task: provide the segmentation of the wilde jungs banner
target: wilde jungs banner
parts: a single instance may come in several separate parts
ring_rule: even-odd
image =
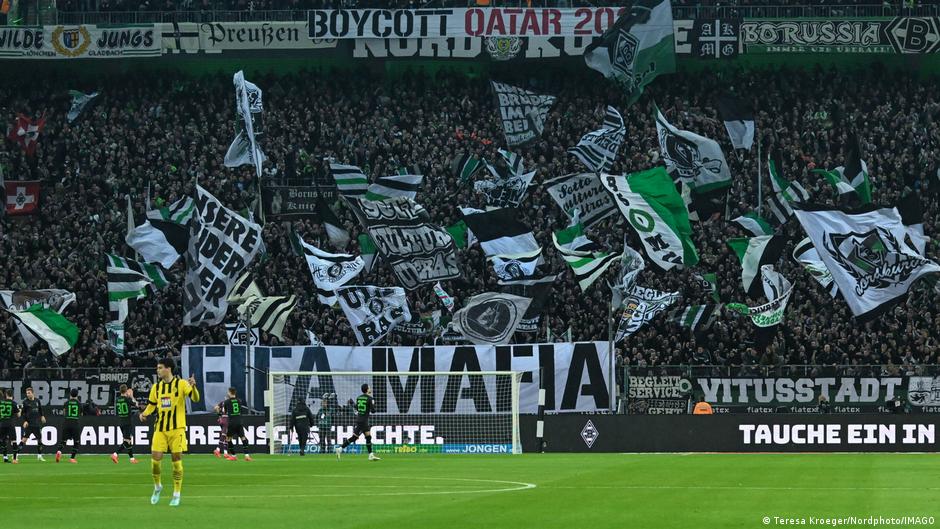
[[[537,413],[539,387],[546,388],[545,412],[589,412],[610,410],[613,381],[611,377],[614,359],[607,342],[580,342],[548,344],[404,347],[297,346],[287,347],[257,347],[253,349],[251,394],[246,393],[245,364],[245,348],[221,345],[207,346],[188,345],[182,348],[181,372],[194,374],[203,396],[200,402],[188,404],[193,413],[211,413],[213,404],[223,400],[229,386],[235,387],[253,409],[264,409],[263,391],[267,386],[267,371],[357,372],[362,371],[432,371],[473,372],[498,370],[523,372],[520,390],[520,413]],[[372,380],[363,375],[362,382],[371,382],[379,413],[469,413],[493,409],[509,411],[510,403],[495,401],[496,387],[487,387],[485,394],[471,391],[469,377],[460,377],[452,383],[434,385],[433,398],[422,398],[423,393],[400,377],[402,388],[411,387],[403,393],[383,376]],[[298,386],[296,390],[302,395],[336,392],[329,378],[309,377],[308,387]]]
[[[380,252],[391,266],[400,284],[409,290],[417,288],[421,284],[459,277],[460,273],[453,238],[442,228],[430,223],[429,213],[420,205],[405,197],[397,197],[378,202],[362,199],[350,199],[356,206],[356,212]]]
[[[504,83],[491,81],[507,143],[510,147],[527,143],[541,136],[548,113],[557,97],[539,94]]]
[[[116,26],[72,25],[66,26],[21,27],[3,27],[0,31],[0,59],[75,59],[79,58],[112,59],[131,57],[161,57],[161,33],[152,26],[141,25],[124,27]]]
[[[572,219],[572,211],[577,209],[580,213],[580,219],[583,226],[588,228],[617,211],[617,207],[611,194],[607,192],[596,173],[578,173],[559,177],[545,182],[544,185],[551,196],[563,211]]]
[[[336,188],[326,188],[311,186],[292,186],[288,187],[268,187],[262,188],[262,202],[264,210],[266,216],[277,217],[302,217],[319,218],[317,203],[319,198],[334,199],[336,195]]]
[[[224,206],[206,190],[197,185],[196,208],[190,224],[191,234],[188,251],[186,256],[187,270],[184,287],[184,309],[183,324],[189,326],[211,326],[222,322],[228,306],[227,295],[238,279],[258,254],[263,245],[261,226],[247,220]]]

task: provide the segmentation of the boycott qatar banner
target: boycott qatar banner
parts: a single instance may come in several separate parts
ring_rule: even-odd
[[[519,413],[537,413],[539,387],[546,389],[545,412],[585,412],[610,410],[614,382],[611,377],[614,359],[607,342],[583,342],[495,346],[485,345],[410,347],[295,346],[291,347],[252,347],[251,380],[245,379],[246,347],[184,345],[181,361],[181,372],[194,374],[205,398],[190,405],[193,413],[210,413],[211,406],[224,398],[228,387],[235,387],[253,409],[264,409],[263,391],[267,386],[267,371],[366,372],[405,371],[438,372],[467,372],[461,383],[434,388],[434,398],[425,398],[412,387],[411,394],[397,394],[389,383],[372,388],[381,413],[472,413],[499,410],[511,403],[497,398],[496,388],[488,388],[481,394],[461,390],[471,385],[469,375],[484,371],[519,371],[523,373],[520,388]],[[312,380],[310,389],[320,381]],[[444,407],[445,401],[456,405]]]
[[[532,37],[599,36],[611,26],[626,7],[568,8],[486,8],[442,9],[435,8],[410,10],[374,9],[354,9],[312,10],[308,12],[309,37],[313,39],[410,38],[471,37]]]

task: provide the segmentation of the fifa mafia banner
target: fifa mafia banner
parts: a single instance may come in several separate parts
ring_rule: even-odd
[[[114,404],[120,387],[123,383],[132,389],[139,404],[145,406],[151,386],[156,382],[155,368],[113,371],[101,371],[84,373],[78,378],[70,378],[68,372],[61,373],[56,369],[39,369],[30,371],[31,378],[24,380],[0,380],[0,389],[13,389],[14,399],[19,404],[25,397],[25,387],[32,387],[37,399],[47,408],[46,412],[47,418],[61,416],[71,389],[78,389],[81,402],[90,403],[99,408],[101,416],[115,416]]]
[[[450,234],[440,227],[429,223],[429,213],[420,205],[406,197],[396,197],[385,201],[356,200],[356,212],[382,256],[389,262],[399,282],[404,288],[412,290],[423,284],[459,277],[460,273],[454,241]]]
[[[246,347],[184,345],[181,361],[181,373],[193,374],[205,397],[201,402],[189,404],[193,413],[209,413],[214,404],[224,399],[228,387],[235,387],[253,409],[264,409],[263,392],[267,385],[267,371],[367,372],[404,371],[434,371],[467,372],[465,376],[433,377],[447,382],[443,386],[420,380],[416,383],[403,377],[379,377],[372,390],[380,413],[458,413],[508,412],[510,403],[507,392],[487,386],[495,377],[472,377],[473,372],[490,371],[521,371],[520,413],[537,413],[539,386],[546,388],[545,412],[586,412],[610,410],[614,381],[610,378],[615,358],[606,342],[507,345],[503,346],[477,345],[410,347],[297,346],[289,347],[252,347],[251,380],[245,379]],[[329,377],[309,377],[306,395],[337,392]],[[363,375],[361,383],[375,381]]]
[[[73,25],[63,26],[19,27],[0,27],[0,59],[52,59],[154,57],[161,56],[161,33],[152,25],[117,26]]]
[[[612,26],[625,7],[568,8],[488,8],[439,9],[350,9],[312,10],[308,12],[309,37],[313,39],[412,38],[469,37],[493,36],[500,37],[515,36],[519,37],[536,36],[546,37],[565,36],[599,36]]]
[[[266,216],[277,217],[304,217],[319,218],[318,211],[318,199],[322,198],[330,200],[334,199],[336,195],[335,188],[324,188],[313,186],[288,186],[284,187],[262,187],[262,204]]]

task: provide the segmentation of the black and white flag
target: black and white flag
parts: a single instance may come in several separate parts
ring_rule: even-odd
[[[502,292],[530,299],[532,300],[515,332],[536,333],[543,310],[551,294],[553,285],[558,275],[549,275],[539,278],[531,278],[508,281],[498,281]]]
[[[196,185],[195,209],[190,223],[191,233],[186,261],[187,267],[183,296],[184,308],[183,324],[187,326],[209,326],[221,323],[228,307],[227,296],[234,285],[263,247],[261,226],[242,217],[222,204],[206,190]]]
[[[125,238],[125,242],[139,254],[145,262],[158,263],[166,269],[170,269],[173,264],[187,251],[190,237],[189,222],[193,215],[195,201],[190,197],[185,197],[168,206],[147,211],[147,220],[142,224],[129,231]]]
[[[492,166],[487,164],[494,178],[474,181],[474,192],[483,195],[486,205],[499,208],[506,207],[518,207],[524,199],[529,185],[535,175],[535,171],[517,175],[513,175],[503,178],[493,170]]]
[[[491,81],[507,143],[510,147],[526,143],[539,137],[542,133],[549,112],[556,99],[554,96],[542,95],[507,84]]]
[[[584,164],[591,171],[597,173],[608,172],[613,164],[625,135],[625,128],[622,116],[613,106],[608,106],[603,124],[600,129],[587,133],[582,137],[577,146],[568,149],[568,153],[574,156]]]
[[[454,240],[445,229],[431,223],[429,214],[423,207],[407,197],[395,197],[383,201],[349,198],[350,202],[379,251],[391,266],[400,284],[410,290],[424,284],[459,277],[460,273]]]
[[[297,301],[295,296],[269,296],[265,297],[251,297],[237,308],[243,321],[249,321],[252,327],[260,327],[264,332],[274,335],[283,341],[283,330],[289,316],[296,306]]]
[[[411,321],[411,316],[404,290],[400,287],[352,286],[337,289],[339,304],[350,323],[360,345],[369,346],[374,345],[399,324],[403,322]]]
[[[634,285],[627,294],[620,309],[620,319],[614,340],[617,343],[636,332],[643,326],[665,310],[679,299],[679,292],[663,292],[637,285]]]
[[[67,114],[67,121],[70,123],[74,122],[91,102],[99,95],[97,91],[90,94],[85,94],[82,92],[74,90],[70,90],[69,93],[72,99],[71,106]]]
[[[520,254],[512,255],[495,255],[490,257],[496,274],[499,279],[505,281],[515,280],[529,277],[533,275],[537,266],[542,261],[541,256],[541,247],[536,250]]]
[[[265,158],[256,140],[256,119],[260,119],[263,110],[262,91],[258,86],[246,80],[242,70],[233,75],[233,82],[235,89],[235,104],[237,120],[240,124],[240,130],[225,156],[224,165],[228,167],[235,167],[245,164],[252,164],[255,168],[257,178],[261,177],[262,164]]]
[[[726,95],[718,97],[718,110],[734,148],[749,150],[753,145],[755,133],[755,121],[753,109],[739,97],[730,95]]]
[[[903,224],[901,215],[896,208],[880,208],[870,205],[854,210],[808,205],[800,209],[794,208],[794,212],[813,244],[821,260],[832,275],[834,281],[855,317],[865,321],[875,318],[906,297],[914,282],[927,275],[940,273],[938,264],[920,255],[916,248],[907,243],[908,228]]]
[[[581,223],[585,228],[589,228],[617,211],[617,206],[613,198],[606,190],[597,175],[593,173],[579,173],[567,175],[550,180],[544,183],[545,188],[562,210],[572,219],[574,210],[579,211]]]
[[[475,344],[490,344],[499,345],[508,344],[531,303],[531,299],[513,295],[500,293],[486,293],[471,297],[465,307],[454,314],[452,327],[462,334],[466,339]]]
[[[534,251],[540,248],[530,228],[517,219],[517,211],[512,208],[497,209],[484,212],[467,208],[461,208],[464,215],[464,220],[468,228],[479,242],[486,256],[505,255],[518,255]]]
[[[326,252],[304,241],[301,237],[297,236],[297,241],[301,247],[311,272],[320,303],[331,306],[336,304],[336,289],[347,284],[361,272],[365,265],[363,259],[349,254],[337,254]]]
[[[795,261],[801,264],[804,268],[822,287],[828,291],[831,297],[836,297],[838,294],[838,288],[834,281],[832,276],[825,264],[820,258],[811,240],[807,237],[798,243],[793,249],[792,256]]]
[[[686,181],[696,193],[704,193],[731,185],[731,176],[728,164],[717,141],[685,130],[680,130],[671,124],[656,106],[656,123],[661,155],[674,180]]]

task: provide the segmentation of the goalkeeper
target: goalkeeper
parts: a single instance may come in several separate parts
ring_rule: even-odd
[[[299,446],[299,455],[304,456],[311,425],[313,421],[313,415],[303,399],[297,397],[290,411],[291,415],[288,427],[294,429],[297,435]]]
[[[333,410],[331,406],[331,401],[333,394],[325,393],[322,398],[321,407],[317,414],[317,422],[319,434],[319,443],[320,453],[325,453],[329,450],[331,433],[333,420]]]
[[[360,435],[365,435],[369,461],[376,461],[382,459],[374,455],[371,434],[368,422],[370,414],[375,411],[375,404],[369,384],[364,383],[361,387],[362,394],[357,398],[355,402],[356,424],[353,432],[353,436],[343,442],[342,446],[337,446],[335,450],[338,459],[341,458],[342,451],[357,440]]]

